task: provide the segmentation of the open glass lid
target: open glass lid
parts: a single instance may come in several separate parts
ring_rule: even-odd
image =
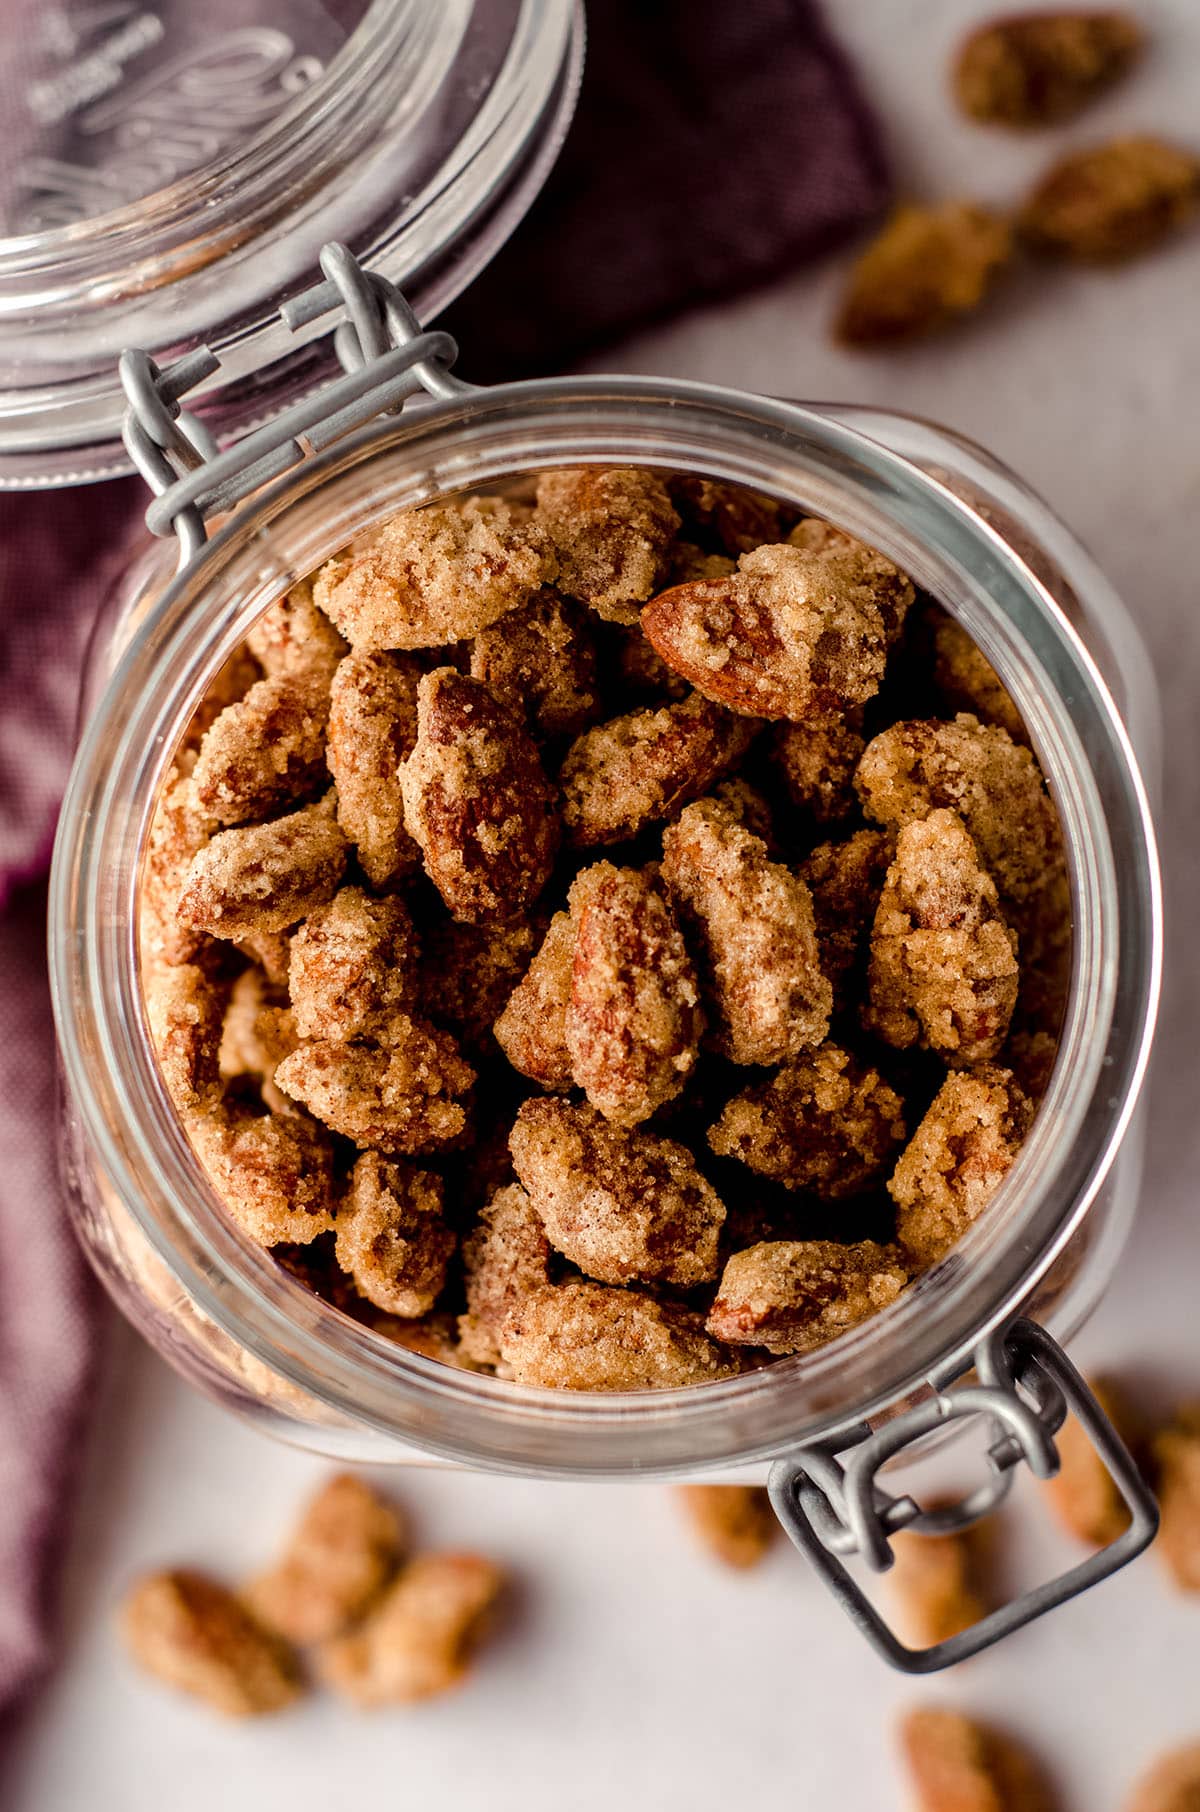
[[[579,0],[206,0],[157,0],[61,0],[30,12],[27,31],[0,42],[0,81],[7,138],[0,177],[0,488],[78,484],[126,470],[117,357],[132,344],[168,363],[199,343],[212,347],[222,367],[188,404],[218,439],[245,432],[316,384],[331,369],[326,320],[292,333],[279,322],[280,301],[309,285],[318,247],[333,235],[404,289],[424,319],[437,314],[491,257],[536,195],[562,140],[577,91],[583,38]]]

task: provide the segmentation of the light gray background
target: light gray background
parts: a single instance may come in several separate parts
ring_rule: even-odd
[[[1162,1745],[1200,1735],[1200,1605],[1172,1597],[1152,1559],[949,1679],[911,1687],[884,1672],[784,1546],[752,1577],[727,1576],[690,1550],[663,1489],[646,1486],[557,1487],[424,1473],[395,1478],[429,1542],[477,1544],[512,1564],[523,1581],[520,1617],[462,1694],[423,1709],[356,1718],[326,1699],[259,1727],[229,1728],[134,1676],[112,1638],[110,1606],[138,1568],[183,1559],[234,1574],[263,1563],[322,1464],[269,1443],[189,1392],[122,1331],[97,1426],[70,1575],[63,1664],[21,1736],[3,1804],[11,1812],[272,1812],[326,1812],[330,1804],[486,1806],[493,1812],[608,1812],[614,1801],[669,1812],[753,1803],[776,1791],[795,1804],[877,1812],[905,1797],[889,1756],[889,1726],[900,1704],[939,1698],[1009,1718],[1054,1760],[1074,1807],[1117,1807],[1135,1770]],[[1200,991],[1196,938],[1200,625],[1194,564],[1200,493],[1199,233],[1119,275],[1031,271],[972,329],[899,354],[866,358],[832,350],[825,331],[845,259],[641,338],[603,360],[605,368],[699,377],[798,396],[866,400],[924,413],[986,443],[1031,479],[1090,544],[1143,623],[1164,688],[1168,766],[1164,835],[1170,932],[1168,984],[1151,1099],[1149,1157],[1141,1222],[1112,1293],[1078,1345],[1078,1355],[1127,1369],[1155,1399],[1199,1388],[1196,1043]],[[1200,9],[1190,0],[1138,4],[1157,41],[1145,69],[1079,127],[1017,140],[960,123],[947,105],[942,71],[964,23],[997,10],[985,0],[826,0],[887,123],[903,188],[1010,201],[1060,143],[1145,127],[1197,140]],[[1029,1538],[1021,1559],[1045,1567],[1064,1551],[1049,1539]]]

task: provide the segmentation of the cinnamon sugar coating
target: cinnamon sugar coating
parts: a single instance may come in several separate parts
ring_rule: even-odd
[[[412,1003],[417,992],[420,950],[408,908],[398,897],[375,899],[356,886],[342,886],[330,902],[309,914],[291,940],[289,987],[296,1029],[300,1038],[343,1042],[360,1038],[385,1037],[394,1015]]]
[[[1092,264],[1116,264],[1151,251],[1194,218],[1200,208],[1200,159],[1192,152],[1146,135],[1123,137],[1101,145],[1066,153],[1036,183],[1018,215],[1018,229],[1026,243],[1040,252]]]
[[[559,824],[553,797],[535,746],[521,722],[494,700],[485,686],[447,666],[423,677],[418,688],[418,737],[400,772],[407,828],[421,848],[426,871],[454,917],[472,923],[509,920],[531,906],[546,883],[558,844]]]
[[[334,817],[332,801],[328,799],[275,820],[220,831],[197,852],[188,868],[176,911],[182,926],[231,940],[290,926],[334,897],[347,861],[347,843]]]
[[[588,730],[571,745],[560,772],[563,821],[569,842],[584,848],[620,842],[636,835],[645,825],[671,817],[682,806],[702,795],[743,756],[753,739],[756,727],[693,693],[679,702],[629,713]]]
[[[526,1100],[518,1113],[509,1142],[514,1168],[542,1222],[552,1245],[588,1275],[608,1284],[658,1280],[684,1288],[716,1277],[718,1240],[726,1209],[684,1145],[651,1133],[612,1126],[594,1108],[550,1098]]]
[[[1006,1734],[954,1710],[930,1707],[908,1712],[899,1725],[900,1746],[914,1790],[917,1812],[1054,1812],[1058,1802],[1035,1761]]]
[[[1194,1402],[1179,1406],[1170,1424],[1157,1432],[1151,1442],[1161,1518],[1157,1550],[1176,1588],[1187,1593],[1200,1593],[1200,1403]]]
[[[857,804],[853,780],[866,743],[854,721],[835,714],[779,726],[772,740],[774,758],[792,803],[820,825],[835,823],[851,815]]]
[[[878,823],[897,828],[942,807],[959,813],[1004,901],[1022,905],[1044,890],[1062,868],[1061,838],[1057,815],[1032,751],[1018,744],[999,725],[985,725],[969,714],[959,713],[953,721],[913,720],[896,724],[871,740],[860,762],[856,784],[865,814]]]
[[[854,985],[855,971],[864,953],[888,868],[894,855],[895,839],[889,832],[866,830],[857,832],[842,842],[819,844],[799,866],[798,873],[811,891],[821,967],[831,984],[836,1005],[841,1006]]]
[[[360,1295],[379,1308],[401,1318],[420,1318],[432,1309],[445,1284],[447,1267],[457,1241],[443,1219],[443,1182],[437,1174],[369,1151],[362,1153],[354,1166],[348,1191],[337,1206],[335,1255],[342,1270],[352,1277]]]
[[[219,1059],[228,988],[214,982],[202,969],[188,963],[173,966],[159,965],[146,975],[145,996],[151,1031],[164,1084],[177,1110],[185,1113],[217,1104],[221,1091]]]
[[[945,1255],[984,1210],[1015,1159],[1031,1123],[1033,1108],[1008,1071],[987,1063],[972,1071],[951,1071],[903,1153],[888,1186],[898,1210],[897,1240],[917,1266],[927,1268]]]
[[[570,999],[576,928],[570,913],[555,913],[544,941],[494,1024],[495,1037],[514,1068],[547,1089],[567,1089],[572,1083],[572,1064],[566,1041],[566,1015]]]
[[[409,1538],[405,1518],[364,1481],[346,1472],[330,1479],[309,1501],[279,1561],[243,1588],[241,1597],[263,1624],[303,1647],[337,1637],[366,1613],[383,1592],[405,1554]]]
[[[667,489],[672,503],[681,516],[685,533],[718,544],[727,554],[738,555],[780,538],[780,505],[774,500],[740,486],[690,473],[672,475],[667,481]]]
[[[770,861],[763,841],[742,828],[727,811],[711,800],[688,807],[664,835],[663,877],[698,965],[718,1047],[737,1064],[779,1063],[820,1042],[827,1029],[832,1000],[831,986],[820,967],[811,897],[805,883],[783,865]]]
[[[360,1145],[393,1154],[414,1155],[442,1150],[459,1139],[467,1127],[467,1112],[463,1102],[475,1079],[475,1072],[462,1058],[452,1036],[403,1013],[395,1013],[388,1026],[388,1044],[304,1040],[276,1071],[276,1084],[332,1130]]]
[[[995,884],[980,863],[975,845],[957,814],[942,808],[901,828],[872,929],[866,1025],[888,1043],[902,1050],[917,1042],[940,1053],[953,1065],[973,1065],[996,1057],[1006,1036],[1016,1003],[1018,985],[1017,940],[1002,916]]]
[[[422,990],[425,1010],[434,1022],[448,1026],[470,1051],[482,1053],[491,1045],[493,1028],[535,959],[546,918],[542,914],[500,925],[470,925],[447,919],[433,924],[423,941]]]
[[[801,1353],[821,1346],[881,1310],[898,1297],[910,1276],[895,1250],[868,1240],[845,1246],[828,1240],[766,1241],[734,1254],[727,1262],[706,1324],[711,1335],[730,1344],[760,1346],[775,1354]]]
[[[401,511],[371,533],[359,546],[330,560],[314,578],[313,598],[357,652],[441,647],[475,635],[524,603],[555,574],[555,562],[543,530],[525,507],[494,498],[476,497]]]
[[[558,588],[592,607],[601,617],[616,623],[637,624],[640,606],[663,581],[667,568],[670,544],[681,523],[660,477],[639,469],[584,467],[542,473],[537,482],[538,519],[548,534],[557,559]]]
[[[246,643],[234,650],[216,674],[196,707],[186,732],[178,757],[181,761],[192,757],[210,726],[226,707],[244,696],[253,684],[262,677],[263,669]]]
[[[844,345],[863,348],[901,344],[943,327],[980,307],[1013,257],[1012,230],[1000,216],[972,202],[945,202],[935,206],[901,205],[860,255],[848,277],[834,321],[834,337]]]
[[[528,1293],[510,1310],[501,1326],[499,1344],[503,1360],[515,1382],[543,1388],[591,1391],[626,1391],[675,1388],[720,1380],[737,1370],[718,1344],[705,1335],[700,1315],[634,1291],[585,1282],[545,1287]]]
[[[319,787],[325,776],[326,727],[329,713],[329,673],[318,668],[306,668],[256,681],[242,699],[224,708],[201,741],[193,776],[198,806],[205,814],[225,825],[268,817],[287,805],[301,802]]]
[[[318,670],[329,680],[339,662],[347,652],[347,645],[328,618],[314,603],[312,581],[305,579],[291,586],[286,594],[261,615],[247,634],[247,647],[268,677]]]
[[[322,1129],[303,1117],[270,1113],[257,1116],[238,1106],[224,1106],[189,1119],[186,1128],[205,1171],[234,1222],[255,1242],[266,1247],[282,1243],[305,1244],[333,1228],[332,1148]]]
[[[535,735],[546,738],[578,734],[600,714],[596,647],[587,612],[572,600],[546,588],[495,625],[478,633],[470,645],[470,675],[484,684],[496,700],[526,722]]]
[[[875,695],[883,675],[887,641],[873,561],[850,547],[818,554],[785,544],[763,545],[740,558],[736,575],[679,585],[655,597],[642,612],[642,630],[665,661],[707,697],[734,710],[760,717],[801,719],[844,711]]]
[[[126,1596],[120,1610],[120,1631],[127,1650],[146,1672],[231,1717],[258,1716],[283,1709],[302,1695],[303,1688],[297,1662],[286,1644],[262,1626],[233,1593],[199,1573],[183,1569],[149,1575],[138,1581]]]
[[[974,714],[982,723],[1000,725],[1015,742],[1028,742],[1027,734],[1015,703],[987,658],[956,620],[939,612],[932,629],[935,655],[934,680],[950,711]]]
[[[703,1547],[724,1565],[739,1570],[747,1570],[759,1564],[780,1533],[780,1526],[765,1488],[745,1485],[697,1484],[676,1487],[675,1495],[694,1533]]]
[[[829,559],[835,566],[868,584],[883,619],[885,637],[890,647],[898,638],[915,597],[914,586],[906,574],[885,556],[834,523],[820,517],[805,517],[794,525],[787,536],[788,545]]]
[[[473,1656],[506,1584],[502,1570],[492,1561],[470,1553],[419,1553],[408,1564],[358,1630],[323,1645],[318,1656],[321,1675],[326,1684],[361,1707],[408,1703],[435,1696],[457,1687],[467,1677]]]
[[[464,1356],[474,1363],[494,1367],[500,1364],[499,1331],[508,1313],[530,1292],[550,1284],[551,1249],[542,1221],[523,1186],[512,1183],[498,1190],[481,1213],[478,1224],[463,1245],[467,1308],[458,1323],[459,1340]]]
[[[331,680],[326,762],[337,787],[339,823],[347,838],[356,846],[358,861],[371,884],[379,888],[411,871],[420,861],[420,851],[405,827],[399,767],[412,751],[417,735],[417,688],[421,673],[413,658],[381,652],[353,652],[338,663]]]
[[[564,1022],[564,1035],[574,1081],[608,1120],[625,1127],[638,1124],[682,1091],[696,1062],[704,1022],[696,974],[674,917],[653,871],[619,868],[602,861],[580,872],[570,890],[570,907],[577,926],[573,952],[571,989]]]
[[[958,52],[953,73],[953,88],[962,111],[977,121],[1022,127],[1051,124],[1073,117],[1120,79],[1135,62],[1144,45],[1143,31],[1132,14],[1111,9],[1006,16],[982,25],[968,35]]]
[[[905,1135],[902,1100],[873,1067],[864,1067],[838,1046],[828,1041],[732,1098],[708,1134],[708,1143],[718,1155],[739,1159],[755,1172],[795,1190],[808,1190],[829,1201],[854,1195],[879,1180]]]

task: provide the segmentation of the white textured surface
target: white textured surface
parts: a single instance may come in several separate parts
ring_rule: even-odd
[[[679,1812],[787,1795],[793,1804],[875,1812],[904,1798],[888,1757],[887,1727],[897,1705],[932,1696],[988,1710],[1042,1741],[1077,1807],[1117,1807],[1135,1770],[1162,1744],[1199,1735],[1200,1606],[1171,1598],[1152,1559],[947,1681],[909,1688],[876,1665],[788,1550],[746,1580],[717,1573],[682,1542],[665,1493],[653,1487],[553,1487],[427,1473],[398,1481],[430,1541],[476,1543],[512,1562],[525,1581],[520,1618],[462,1695],[413,1713],[354,1719],[326,1700],[261,1728],[229,1729],[136,1679],[115,1648],[108,1612],[122,1584],[138,1567],[185,1559],[235,1574],[264,1560],[320,1464],[275,1446],[194,1396],[122,1333],[96,1437],[70,1576],[63,1664],[19,1740],[1,1802],[8,1812],[271,1812],[326,1812],[331,1804],[486,1806],[497,1812],[605,1812],[614,1803]],[[1144,622],[1165,690],[1169,766],[1165,834],[1171,938],[1143,1217],[1121,1276],[1078,1350],[1128,1369],[1156,1397],[1200,1385],[1194,1301],[1200,1242],[1194,1179],[1200,1158],[1195,1026],[1200,1020],[1200,966],[1190,948],[1200,876],[1198,848],[1200,620],[1193,552],[1200,491],[1199,236],[1119,275],[1031,273],[975,329],[899,355],[869,360],[833,352],[823,334],[843,261],[637,340],[606,366],[709,378],[801,396],[868,400],[924,413],[981,440],[1030,477],[1086,539]],[[1157,31],[1157,50],[1138,77],[1074,131],[1014,140],[957,123],[944,98],[941,70],[965,19],[996,10],[974,0],[826,0],[888,122],[903,185],[1008,199],[1060,142],[1130,126],[1195,136],[1200,67],[1200,9],[1188,0],[1138,6]],[[1029,1558],[1048,1564],[1058,1549],[1034,1541]]]

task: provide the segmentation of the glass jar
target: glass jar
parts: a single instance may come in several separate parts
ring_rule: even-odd
[[[1068,1336],[1103,1290],[1134,1212],[1141,1155],[1135,1106],[1149,1047],[1159,977],[1160,909],[1153,832],[1138,757],[1154,772],[1158,724],[1151,671],[1127,614],[1081,548],[1020,480],[971,445],[922,422],[860,409],[811,409],[704,385],[593,377],[448,392],[342,438],[249,499],[170,583],[162,559],[147,562],[92,676],[98,695],[83,737],[61,821],[50,908],[52,979],[66,1081],[64,1135],[73,1212],[92,1259],[126,1313],[181,1372],[278,1433],[319,1450],[377,1463],[430,1455],[468,1465],[543,1476],[681,1476],[769,1459],[816,1440],[830,1445],[928,1398],[968,1371],[984,1336],[1021,1310]],[[826,1347],[727,1381],[675,1391],[594,1396],[547,1392],[452,1368],[390,1344],[310,1293],[235,1229],[201,1171],[160,1083],[142,1008],[134,930],[139,864],[153,802],[179,737],[209,681],[264,608],[352,537],[394,510],[566,463],[622,463],[701,472],[776,495],[877,545],[960,620],[996,668],[1020,709],[1058,805],[1069,862],[1074,918],[1073,972],[1058,1061],[1028,1141],[987,1211],[954,1250],[884,1311]]]
[[[0,72],[11,118],[0,195],[0,488],[80,484],[128,469],[120,434],[125,401],[117,376],[117,358],[131,344],[171,360],[204,343],[221,361],[191,405],[213,435],[224,440],[274,415],[331,374],[326,322],[290,332],[279,320],[280,302],[308,284],[317,251],[334,232],[430,316],[448,304],[497,251],[535,196],[557,154],[574,106],[583,59],[581,0],[240,0],[236,8],[163,0],[152,11],[121,4],[97,8],[56,0],[0,45]]]

